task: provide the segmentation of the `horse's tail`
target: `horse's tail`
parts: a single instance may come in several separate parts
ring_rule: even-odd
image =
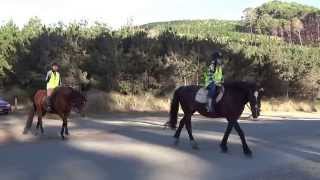
[[[33,106],[29,113],[28,118],[26,122],[25,128],[24,129],[23,134],[27,134],[30,129],[31,129],[34,116],[36,111],[36,106],[34,102],[33,105]]]
[[[181,87],[179,88],[175,91],[171,102],[170,113],[170,118],[168,123],[171,128],[174,129],[176,128],[178,115],[179,107],[179,93],[181,89]]]

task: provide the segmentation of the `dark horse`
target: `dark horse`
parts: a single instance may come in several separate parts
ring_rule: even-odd
[[[69,87],[59,87],[54,90],[52,97],[52,107],[53,111],[49,113],[57,114],[61,117],[63,122],[61,132],[61,136],[63,140],[66,137],[63,135],[69,135],[68,128],[68,123],[67,119],[72,109],[80,113],[82,113],[83,108],[86,102],[86,98],[79,92]],[[38,120],[36,128],[37,130],[41,129],[42,135],[44,132],[42,124],[42,118],[46,113],[46,90],[38,90],[33,98],[33,107],[30,113],[23,133],[26,135],[31,128],[34,115],[37,114],[38,116]]]
[[[184,116],[180,122],[179,126],[174,136],[176,139],[175,144],[178,144],[181,131],[185,124],[189,136],[192,147],[196,149],[198,148],[197,144],[192,134],[191,118],[194,113],[197,112],[204,116],[212,118],[227,118],[228,124],[224,136],[220,145],[222,152],[228,152],[227,143],[228,137],[233,127],[235,128],[239,135],[243,146],[243,150],[245,154],[250,156],[252,153],[248,146],[246,142],[245,136],[238,122],[238,120],[242,113],[246,105],[249,101],[250,104],[253,118],[257,118],[260,114],[261,101],[261,97],[263,89],[259,89],[257,85],[252,83],[244,82],[231,82],[227,83],[224,83],[225,91],[224,95],[220,102],[215,105],[215,113],[208,113],[205,104],[201,104],[195,101],[195,97],[197,92],[202,86],[183,86],[177,89],[174,93],[173,98],[171,104],[170,115],[170,119],[168,123],[171,128],[175,129],[177,122],[177,116],[179,108],[179,102],[184,113]]]

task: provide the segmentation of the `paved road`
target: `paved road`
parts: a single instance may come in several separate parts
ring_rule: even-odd
[[[98,180],[119,179],[142,180],[164,180],[168,179],[185,180],[227,180],[231,179],[244,180],[265,180],[269,179],[278,180],[288,179],[293,180],[320,179],[320,118],[281,118],[263,119],[259,121],[241,121],[241,125],[246,135],[253,154],[253,158],[248,158],[243,155],[241,145],[237,135],[234,130],[229,140],[229,154],[220,153],[219,144],[226,126],[225,121],[220,119],[212,120],[197,116],[193,120],[194,135],[198,142],[200,147],[198,151],[191,149],[185,129],[181,135],[180,145],[176,148],[173,144],[173,130],[163,130],[159,125],[163,124],[167,119],[166,115],[161,113],[145,114],[138,113],[98,116],[92,116],[85,118],[75,117],[70,120],[70,136],[68,140],[61,141],[58,133],[61,125],[60,120],[44,119],[45,135],[39,136],[21,134],[26,116],[22,113],[8,116],[0,116],[0,180]]]

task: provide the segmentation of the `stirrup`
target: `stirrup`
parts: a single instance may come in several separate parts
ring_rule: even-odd
[[[215,111],[214,105],[211,105],[211,107],[208,105],[206,106],[207,112],[212,113],[216,112]]]
[[[211,109],[207,104],[206,108],[207,112],[214,112],[214,109],[211,105]]]
[[[47,106],[46,109],[47,112],[52,112],[52,107],[51,106]]]

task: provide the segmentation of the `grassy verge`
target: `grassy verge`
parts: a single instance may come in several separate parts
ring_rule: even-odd
[[[88,95],[88,111],[93,113],[106,112],[112,112],[116,111],[123,112],[138,111],[136,112],[151,111],[169,111],[170,105],[170,98],[158,98],[153,96],[149,94],[141,95],[133,96],[135,95],[123,95],[115,92],[109,93],[98,91],[91,91]],[[265,112],[306,112],[304,113],[320,112],[320,102],[315,103],[305,100],[296,100],[281,98],[273,98],[273,99],[262,100],[262,111]]]
[[[313,102],[305,100],[297,100],[282,98],[278,98],[276,99],[272,99],[264,100],[262,103],[262,111],[271,112],[308,112],[306,113],[319,112],[320,110],[320,103],[318,102]]]
[[[156,97],[150,94],[138,95],[123,95],[119,93],[114,92],[108,93],[102,91],[96,90],[91,90],[88,94],[88,98],[87,111],[90,113],[115,112],[158,112],[169,111],[171,98],[162,98]],[[266,99],[262,101],[262,112],[269,114],[277,112],[298,113],[320,113],[320,101],[314,103],[310,101],[304,100],[297,100],[282,98],[275,98],[271,99]],[[0,91],[0,96],[4,97],[12,102],[13,96],[17,95],[19,99],[20,109],[24,107],[28,104],[30,105],[30,101],[25,92],[18,89],[16,89],[5,93]],[[246,113],[248,110],[246,107]]]
[[[161,98],[155,97],[149,94],[139,95],[123,95],[115,92],[107,93],[99,91],[92,91],[88,93],[88,98],[87,111],[91,113],[108,112],[129,112],[133,111],[138,112],[151,111],[149,112],[160,111],[169,111],[170,98]]]

